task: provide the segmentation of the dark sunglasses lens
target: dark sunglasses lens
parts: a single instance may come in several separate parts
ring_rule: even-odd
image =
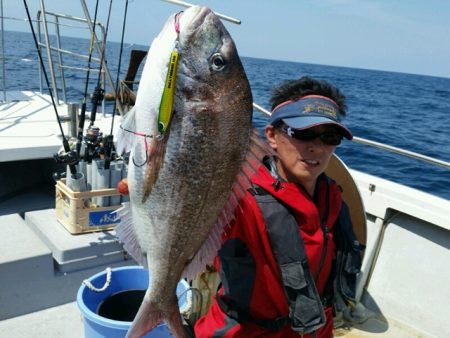
[[[338,133],[334,132],[327,132],[329,133],[324,133],[320,135],[320,138],[323,143],[327,145],[338,145],[340,144],[342,139],[342,135]]]
[[[285,133],[294,138],[298,140],[305,141],[310,141],[319,138],[324,144],[329,145],[338,145],[341,143],[343,136],[338,132],[333,131],[322,133],[317,133],[312,130],[301,130],[303,131],[295,130],[290,130],[282,129]]]
[[[294,131],[293,136],[295,138],[299,140],[305,141],[309,141],[314,139],[320,136],[321,135],[316,133],[313,131],[309,130],[305,130],[303,131]]]

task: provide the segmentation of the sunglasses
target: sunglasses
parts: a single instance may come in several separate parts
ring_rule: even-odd
[[[340,144],[343,138],[342,134],[336,131],[328,131],[319,133],[314,131],[310,129],[302,130],[296,130],[286,126],[280,129],[290,137],[302,141],[310,141],[319,138],[323,144],[336,146]]]

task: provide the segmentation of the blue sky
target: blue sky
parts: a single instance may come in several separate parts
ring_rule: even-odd
[[[195,3],[206,5],[220,13],[238,18],[242,21],[241,25],[225,23],[235,41],[240,55],[262,58],[351,67],[450,77],[450,0],[282,0],[202,0]],[[130,0],[125,42],[149,45],[170,14],[182,8],[157,0]],[[47,9],[58,13],[71,11],[74,16],[83,16],[78,0],[46,0]],[[114,0],[112,22],[109,37],[112,41],[119,41],[125,0]],[[19,0],[4,0],[4,15],[25,18],[23,2]],[[7,20],[5,24],[5,30],[30,30],[23,22],[18,22]],[[100,16],[106,24],[106,17],[109,0],[100,0]],[[39,1],[35,0],[27,0],[30,10],[35,14]],[[73,29],[62,32],[66,35],[78,36],[82,33],[80,29]],[[87,0],[93,18],[95,1]]]

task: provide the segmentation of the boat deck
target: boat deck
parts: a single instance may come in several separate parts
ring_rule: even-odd
[[[83,321],[81,313],[77,307],[76,302],[69,303],[46,309],[32,313],[1,321],[0,322],[0,332],[7,333],[7,337],[18,337],[25,338],[29,337],[66,338],[79,338],[84,336],[84,332]]]
[[[50,157],[60,149],[62,145],[61,133],[56,118],[55,113],[50,96],[36,92],[30,91],[8,91],[5,103],[0,104],[0,162],[46,158]],[[101,114],[97,114],[95,124],[104,132],[110,132],[111,116],[104,116]],[[68,113],[68,105],[64,104],[57,107],[58,112],[62,119],[66,121],[71,119]],[[65,122],[63,126],[64,135],[69,136],[69,123]]]
[[[8,337],[34,338],[35,337],[58,338],[62,337],[67,338],[78,338],[84,336],[84,327],[82,315],[77,306],[76,301],[28,314],[5,320],[0,322],[0,332],[8,332]],[[361,337],[414,338],[419,338],[434,337],[395,321],[384,321],[376,318],[372,318],[362,325],[358,325],[348,329],[338,329],[334,330],[334,337],[352,338]]]
[[[47,209],[38,211],[26,212],[24,219],[18,214],[0,216],[0,228],[3,234],[0,238],[0,245],[2,252],[0,259],[0,303],[8,306],[0,306],[0,320],[5,320],[26,314],[61,305],[75,300],[77,292],[83,280],[110,267],[115,267],[136,264],[124,251],[121,244],[117,241],[114,231],[104,231],[72,236],[55,218],[55,209]],[[54,328],[50,324],[47,328],[51,333]],[[3,331],[0,324],[0,338]],[[8,337],[21,337],[14,335],[8,335]]]
[[[4,235],[0,239],[0,244],[5,254],[1,256],[0,263],[0,300],[9,307],[0,307],[0,337],[7,331],[7,337],[84,337],[83,319],[75,301],[76,293],[81,284],[82,280],[104,270],[107,265],[111,267],[136,264],[125,255],[122,248],[114,236],[114,230],[73,236],[54,218],[55,209],[26,212],[23,218],[17,214],[0,216],[0,226]],[[402,322],[378,316],[370,318],[365,323],[348,328],[335,329],[335,337],[434,337]]]

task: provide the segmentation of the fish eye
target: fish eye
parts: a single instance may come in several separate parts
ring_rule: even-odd
[[[224,68],[226,64],[224,59],[221,54],[217,53],[215,53],[211,58],[211,64],[214,70],[220,70]]]

